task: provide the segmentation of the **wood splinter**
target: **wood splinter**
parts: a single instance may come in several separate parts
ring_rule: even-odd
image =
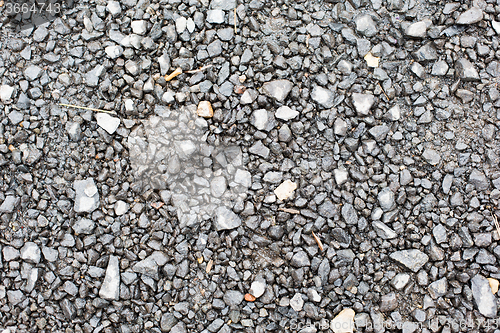
[[[170,74],[169,75],[165,77],[165,81],[168,82],[177,76],[183,73],[182,69],[180,67],[178,68]]]

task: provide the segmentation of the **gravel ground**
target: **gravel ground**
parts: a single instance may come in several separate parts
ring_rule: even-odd
[[[500,1],[488,0],[454,2],[413,0],[284,1],[242,0],[93,0],[76,2],[56,19],[36,27],[21,27],[0,8],[0,47],[0,332],[350,332],[355,321],[357,332],[497,332],[500,243],[494,220],[500,217],[500,45]],[[102,112],[64,106],[60,103],[106,110]]]

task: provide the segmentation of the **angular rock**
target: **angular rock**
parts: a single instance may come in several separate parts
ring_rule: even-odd
[[[263,83],[262,90],[265,95],[269,96],[282,103],[286,98],[293,87],[293,83],[291,81],[282,79],[283,80],[276,80],[269,82]]]
[[[358,221],[358,216],[356,211],[354,207],[349,203],[345,203],[342,208],[341,213],[347,225],[357,225]]]
[[[268,124],[269,118],[267,110],[263,109],[256,109],[252,114],[251,120],[251,124],[257,128],[259,130],[264,130],[266,129]]]
[[[8,85],[0,85],[0,100],[4,103],[11,99],[12,95],[14,91],[14,87],[12,87]]]
[[[213,117],[213,110],[210,102],[208,101],[200,101],[197,108],[197,112],[198,116],[206,118],[209,118]]]
[[[113,117],[106,113],[97,113],[95,116],[98,125],[105,130],[110,134],[113,134],[116,130],[120,124],[120,119],[118,118]]]
[[[240,217],[231,210],[224,206],[216,208],[214,221],[216,230],[219,231],[224,230],[228,230],[236,228],[241,225],[241,221]]]
[[[444,277],[440,279],[436,281],[435,281],[429,285],[428,289],[430,296],[434,299],[436,299],[445,295],[446,295],[447,291],[448,283],[446,277]]]
[[[390,257],[412,271],[416,273],[420,270],[420,268],[428,262],[429,258],[426,254],[417,249],[411,249],[409,250],[405,250],[394,252],[390,255]]]
[[[457,74],[463,81],[479,81],[480,79],[479,75],[476,69],[472,63],[468,60],[464,58],[461,58],[456,61],[455,67]]]
[[[416,38],[425,38],[428,25],[427,22],[423,21],[419,21],[411,24],[406,28],[405,33],[408,36]]]
[[[317,103],[323,107],[326,108],[330,108],[332,107],[334,103],[334,99],[335,95],[334,94],[331,90],[323,88],[319,86],[315,86],[311,94],[311,98]]]
[[[426,148],[422,154],[422,156],[426,161],[426,162],[432,165],[436,165],[439,164],[441,158],[438,152],[435,150],[427,148],[427,150]]]
[[[297,312],[301,311],[303,307],[304,303],[304,301],[301,294],[300,293],[296,293],[290,300],[290,305],[294,311],[295,310]]]
[[[83,218],[82,218],[73,225],[72,228],[77,235],[80,234],[92,234],[93,231],[95,227],[95,222],[89,219]]]
[[[227,306],[231,307],[235,307],[239,305],[243,300],[244,296],[241,292],[234,290],[229,290],[224,294],[223,299]]]
[[[357,113],[360,116],[365,116],[369,115],[370,110],[373,105],[375,101],[374,95],[370,94],[353,93],[352,96],[352,100]]]
[[[74,208],[75,212],[79,213],[84,212],[92,212],[99,207],[99,194],[92,178],[88,178],[84,180],[77,180],[74,182],[75,198],[75,204]],[[87,193],[93,193],[91,196],[87,195]]]
[[[341,311],[330,323],[330,329],[335,333],[352,333],[354,329],[354,318],[355,314],[354,310],[348,308]]]
[[[31,263],[36,264],[40,263],[41,256],[41,252],[39,247],[38,246],[38,245],[33,242],[27,242],[21,249],[20,251],[21,259],[27,262]]]
[[[99,296],[104,299],[110,301],[114,300],[118,302],[120,293],[120,275],[119,262],[118,257],[114,256],[110,256],[108,263],[104,280],[99,291]]]
[[[488,178],[483,173],[476,169],[473,169],[469,177],[469,183],[473,185],[477,191],[481,191],[486,190],[490,187],[490,182]]]
[[[456,24],[464,25],[468,25],[480,22],[483,18],[483,12],[480,8],[476,7],[471,7],[471,8],[464,12],[460,14],[456,21]]]
[[[0,206],[0,213],[10,213],[14,212],[15,208],[16,208],[20,201],[20,199],[14,196],[10,195],[8,196],[7,196]]]
[[[258,298],[263,295],[266,289],[266,284],[265,280],[261,279],[260,279],[252,282],[249,292],[252,295],[256,298]]]
[[[395,208],[395,197],[394,192],[388,187],[386,187],[380,191],[377,197],[379,202],[379,204],[384,212],[390,211],[391,210]]]
[[[496,318],[497,314],[497,300],[495,296],[492,292],[489,282],[484,276],[478,274],[471,279],[471,284],[472,294],[477,308],[482,315],[488,318]]]
[[[356,29],[357,31],[367,37],[371,37],[377,34],[377,27],[374,21],[370,15],[362,15],[355,19]]]
[[[374,221],[373,220],[372,225],[375,231],[380,238],[388,240],[389,239],[393,239],[397,237],[397,235],[393,230],[383,223],[379,221]]]
[[[133,266],[132,270],[137,273],[143,274],[152,278],[156,280],[158,280],[159,276],[159,272],[158,265],[154,259],[150,257],[148,257],[138,262]]]
[[[285,106],[280,106],[275,113],[275,117],[286,121],[296,118],[299,114],[299,112],[290,108],[291,107]]]
[[[274,192],[278,199],[283,201],[284,200],[288,198],[292,195],[294,190],[297,188],[297,184],[289,180],[286,180],[275,189]]]

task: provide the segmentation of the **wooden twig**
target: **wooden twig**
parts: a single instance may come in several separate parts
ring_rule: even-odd
[[[390,99],[382,87],[379,81],[378,84],[381,89],[383,93],[390,102]]]
[[[165,77],[165,81],[169,82],[171,80],[182,73],[183,72],[181,68],[180,67],[178,68],[170,74],[169,75]]]
[[[498,235],[500,236],[500,226],[497,218],[494,212],[492,215],[493,216],[494,222]]]
[[[287,208],[280,208],[278,209],[287,213],[294,214],[298,214],[301,212],[295,209]]]
[[[211,258],[206,267],[206,271],[207,275],[211,270],[213,265],[213,261]]]
[[[234,20],[233,18],[234,24],[234,31],[235,35],[237,34],[237,30],[236,15],[237,15],[236,12],[236,6],[234,9]]]
[[[185,72],[190,74],[200,72],[205,70],[213,66],[214,65],[208,65],[204,66],[198,69],[187,71]]]
[[[112,114],[116,114],[116,112],[114,111],[110,111],[94,108],[92,108],[80,106],[68,104],[61,103],[58,105],[72,108],[83,109],[98,112],[108,113]]]
[[[314,232],[312,230],[312,234],[320,250],[321,251],[325,250],[324,249],[323,245],[320,239],[316,236]]]

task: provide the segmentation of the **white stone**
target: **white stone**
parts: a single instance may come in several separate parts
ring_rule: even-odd
[[[500,22],[498,22],[494,20],[492,20],[492,26],[496,33],[499,34],[500,34]]]
[[[21,248],[20,253],[21,258],[25,261],[30,263],[37,264],[40,262],[41,257],[41,253],[40,249],[36,243],[32,242],[28,242]]]
[[[125,214],[128,210],[128,208],[129,208],[127,203],[121,200],[120,200],[116,202],[114,207],[115,213],[116,215],[120,216]]]
[[[354,318],[355,314],[354,310],[353,310],[349,308],[343,310],[331,321],[330,325],[330,329],[335,333],[352,333],[354,328]]]
[[[266,284],[264,281],[260,280],[257,280],[252,282],[251,287],[249,293],[255,297],[256,298],[258,298],[264,294],[266,288]]]
[[[304,303],[304,301],[300,293],[296,293],[292,299],[290,301],[290,305],[292,308],[294,310],[298,312],[302,310]]]
[[[90,182],[85,186],[84,193],[89,197],[95,196],[93,195],[96,194],[98,190],[96,186],[93,182]]]
[[[135,110],[134,101],[131,99],[126,99],[125,102],[125,110],[128,112],[133,112]]]
[[[187,30],[190,32],[188,33],[193,33],[195,29],[195,24],[192,18],[188,18],[186,24]]]
[[[391,109],[389,109],[385,116],[386,119],[392,121],[396,121],[400,119],[401,115],[401,111],[399,105],[395,104]]]
[[[10,99],[14,91],[14,87],[13,87],[6,85],[1,85],[0,88],[0,100],[5,103],[7,101]]]
[[[297,184],[289,180],[286,180],[275,189],[274,192],[278,199],[283,201],[284,200],[290,197],[295,189],[297,188]]]
[[[275,117],[286,121],[296,118],[299,114],[299,112],[290,108],[291,107],[285,106],[280,106],[282,107],[278,108],[275,114]]]
[[[120,124],[120,119],[118,118],[113,117],[106,113],[98,112],[95,116],[98,125],[105,130],[110,134],[113,134],[116,130]]]
[[[253,112],[252,117],[252,124],[259,130],[263,130],[267,127],[268,121],[268,115],[267,110],[263,109],[258,109]]]
[[[417,38],[424,38],[426,35],[426,33],[428,25],[425,21],[418,21],[420,22],[413,23],[408,26],[406,30],[406,35]]]
[[[143,20],[140,20],[136,21],[132,21],[131,25],[133,33],[140,35],[142,35],[146,33],[147,31],[147,21]]]
[[[187,20],[186,18],[181,16],[182,17],[177,18],[175,24],[176,22],[176,30],[178,34],[179,34],[183,33],[187,26]]]
[[[334,175],[337,185],[339,186],[347,182],[348,178],[349,175],[347,170],[343,169],[335,169],[334,171]]]
[[[224,11],[219,9],[214,9],[216,10],[208,10],[206,19],[208,23],[219,24],[224,23]]]
[[[118,257],[114,256],[110,256],[107,268],[105,277],[100,289],[99,294],[100,297],[106,300],[113,301],[111,300],[117,301],[119,300],[120,286],[120,277],[119,262]]]
[[[111,59],[115,59],[119,57],[123,54],[123,47],[119,45],[110,45],[105,48],[105,52],[109,58],[110,57]]]
[[[107,7],[108,11],[113,15],[111,16],[116,16],[120,14],[121,13],[121,9],[120,2],[118,1],[109,1]]]

